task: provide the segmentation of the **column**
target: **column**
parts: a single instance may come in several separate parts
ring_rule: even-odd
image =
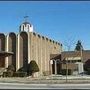
[[[38,49],[39,48],[38,45],[39,47],[38,43],[39,45],[38,38],[37,34],[35,38],[34,36],[35,40],[35,52],[36,54],[35,55],[36,59],[35,57],[36,61],[36,62],[38,66],[38,60],[39,54]]]
[[[8,44],[9,39],[9,35],[7,35],[6,38],[6,50],[8,53],[8,48],[9,42]],[[9,67],[8,66],[8,57],[6,57],[5,60],[5,68]]]
[[[52,68],[53,60],[50,60],[49,64],[50,62],[50,70],[52,76]]]
[[[20,57],[20,35],[18,33],[17,38],[17,45],[16,43],[17,47],[16,45],[17,49],[17,53],[16,62],[16,72],[20,67],[20,59],[19,61]]]
[[[37,35],[33,38],[35,38],[35,43],[34,41],[35,47],[35,53],[34,51],[35,55],[36,62],[39,68],[39,66],[38,61],[39,63],[38,58],[39,56],[38,47],[39,49],[38,45],[39,47],[38,43],[39,45],[38,40],[38,35],[36,34]],[[39,76],[39,72],[37,72],[36,75],[37,78]]]
[[[57,61],[55,60],[54,59],[55,63],[55,75],[57,75]]]
[[[30,62],[30,48],[31,50],[30,45],[30,33],[28,31],[28,65]]]
[[[45,60],[45,71],[47,71],[47,62],[46,64],[47,60],[46,62],[47,57],[46,52],[47,54],[46,49],[46,37],[45,39],[44,43],[45,42],[44,46],[45,50],[45,58],[44,56]]]
[[[41,61],[40,59],[41,63],[40,62],[41,65],[41,74],[43,74],[43,72],[42,67],[43,69],[42,64],[42,38],[41,36],[40,43],[40,48],[41,46],[40,51],[41,49],[40,53]]]

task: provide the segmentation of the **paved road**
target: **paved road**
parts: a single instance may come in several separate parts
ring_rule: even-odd
[[[0,83],[0,89],[70,89],[68,90],[73,89],[81,89],[85,90],[86,89],[90,89],[90,84],[27,84],[13,83]]]

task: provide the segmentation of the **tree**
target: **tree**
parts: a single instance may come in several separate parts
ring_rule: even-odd
[[[74,48],[72,47],[74,46],[76,42],[75,37],[73,38],[74,37],[70,37],[66,39],[63,44],[68,52],[69,51]]]
[[[29,65],[29,71],[32,75],[32,77],[34,77],[34,73],[39,71],[39,68],[37,64],[34,60],[32,60]]]
[[[76,51],[80,51],[83,50],[83,47],[80,40],[78,40],[75,48]]]

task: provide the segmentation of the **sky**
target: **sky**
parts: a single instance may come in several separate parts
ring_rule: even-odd
[[[70,50],[74,50],[76,44],[78,40],[81,40],[83,47],[85,50],[90,49],[90,1],[0,1],[0,32],[3,33],[8,34],[9,32],[13,32],[18,33],[19,31],[19,27],[24,21],[24,16],[29,16],[28,20],[34,27],[34,31],[42,35],[47,36],[47,37],[57,41],[63,44],[63,50],[67,50],[68,48],[68,46],[70,46]]]

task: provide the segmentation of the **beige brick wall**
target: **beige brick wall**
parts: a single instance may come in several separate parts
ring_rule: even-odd
[[[43,75],[43,72],[48,71],[48,73],[51,69],[50,62],[50,54],[57,54],[59,53],[60,55],[61,51],[61,47],[60,44],[59,44],[56,42],[46,37],[40,35],[34,32],[26,32],[28,33],[24,32],[23,33],[21,32],[17,35],[16,39],[17,37],[16,41],[15,46],[16,44],[16,68],[17,70],[22,67],[23,67],[25,60],[26,59],[27,59],[27,63],[30,63],[31,60],[35,60],[38,65],[40,70],[38,74],[39,75]],[[10,37],[9,39],[11,39],[11,40],[8,41],[11,43],[13,42],[12,41],[12,40]],[[9,48],[10,47],[12,47],[12,44],[11,45],[11,46],[9,44]],[[12,51],[11,49],[10,51]]]
[[[59,52],[59,55],[61,51],[60,48],[61,48],[59,44],[58,43],[43,36],[39,35],[36,33],[30,33],[30,38],[31,36],[30,43],[30,47],[31,45],[30,51],[31,49],[30,57],[31,55],[31,60],[35,60],[36,61],[38,65],[40,70],[39,75],[43,75],[43,72],[52,70],[50,68],[50,54],[58,54]]]

